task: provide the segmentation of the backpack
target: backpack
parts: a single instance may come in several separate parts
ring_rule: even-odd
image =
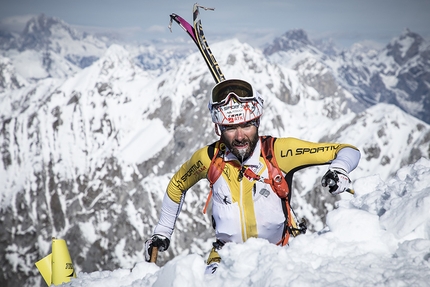
[[[235,162],[228,162],[232,165],[240,170],[238,180],[240,181],[244,175],[255,180],[264,182],[271,185],[272,189],[281,199],[284,212],[286,218],[284,228],[283,237],[278,244],[283,246],[288,244],[290,234],[296,236],[306,232],[306,226],[304,222],[300,223],[300,228],[297,228],[297,224],[292,216],[292,210],[290,204],[290,192],[289,187],[276,161],[273,150],[276,138],[269,136],[261,136],[261,154],[265,161],[268,171],[268,178],[262,178],[256,174],[249,168],[245,168]],[[212,159],[208,171],[207,179],[210,183],[210,190],[203,212],[205,214],[212,195],[212,189],[213,185],[221,175],[226,164],[224,160],[225,146],[223,143],[217,142],[212,157],[210,153],[209,155]]]

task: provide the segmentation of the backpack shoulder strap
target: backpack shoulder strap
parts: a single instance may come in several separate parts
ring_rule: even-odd
[[[283,210],[286,218],[285,227],[282,238],[280,242],[277,243],[280,245],[284,245],[288,244],[290,235],[296,236],[300,233],[297,232],[297,225],[292,215],[291,208],[289,201],[289,188],[287,183],[277,163],[276,159],[274,155],[274,144],[277,138],[269,136],[262,136],[261,139],[262,146],[261,149],[262,155],[266,163],[268,170],[268,174],[271,181],[271,185],[273,190],[278,194],[282,201]]]
[[[221,175],[224,169],[225,165],[224,158],[225,146],[222,142],[221,144],[218,140],[213,148],[210,166],[209,165],[208,171],[207,178],[212,186],[218,179]],[[210,151],[209,149],[212,147],[208,147],[208,153],[210,157]]]
[[[219,143],[218,141],[217,141],[213,143],[209,145],[208,144],[207,153],[209,158],[212,159],[214,157],[216,148],[218,147]]]
[[[262,141],[262,153],[263,157],[269,161],[274,167],[279,168],[278,164],[274,155],[274,146],[275,142],[277,139],[276,137],[268,136],[262,136],[261,139],[262,137],[261,143]]]
[[[288,197],[289,193],[289,188],[287,183],[277,163],[276,159],[274,155],[274,145],[276,138],[269,136],[262,136],[261,139],[262,146],[261,147],[261,153],[266,163],[268,174],[269,183],[270,183],[273,190],[280,198],[284,198]]]
[[[262,146],[261,147],[262,154],[264,159],[266,159],[272,162],[273,156],[274,141],[277,139],[271,136],[262,136],[261,139]]]
[[[208,147],[208,155],[211,160],[210,165],[208,169],[207,178],[210,183],[210,191],[207,198],[205,206],[202,213],[206,214],[207,208],[209,204],[210,200],[212,196],[212,186],[218,179],[221,175],[224,169],[225,165],[224,159],[225,145],[218,141]]]

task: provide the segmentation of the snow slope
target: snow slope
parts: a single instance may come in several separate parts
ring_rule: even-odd
[[[336,209],[328,213],[326,227],[318,232],[299,236],[291,240],[289,247],[279,247],[260,239],[251,239],[243,244],[227,244],[220,252],[223,259],[218,271],[213,275],[204,275],[205,263],[204,258],[195,254],[181,254],[160,268],[152,263],[140,262],[129,268],[89,273],[82,272],[70,282],[63,285],[72,287],[84,286],[101,287],[114,286],[131,287],[154,286],[324,286],[429,286],[430,278],[430,160],[422,158],[415,164],[399,169],[395,176],[384,182],[377,176],[362,177],[355,182],[356,195],[339,202]]]

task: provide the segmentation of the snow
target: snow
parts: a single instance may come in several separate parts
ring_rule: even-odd
[[[327,226],[318,232],[304,234],[290,240],[289,246],[279,247],[261,239],[251,239],[242,244],[226,244],[220,252],[222,261],[216,273],[204,276],[205,258],[199,255],[183,253],[159,268],[153,263],[139,262],[129,268],[118,269],[113,271],[81,272],[77,274],[77,278],[62,286],[90,286],[95,287],[120,286],[124,287],[159,286],[323,286],[427,286],[430,281],[430,160],[423,158],[414,164],[399,169],[396,175],[383,182],[378,176],[369,176],[358,179],[355,183],[355,195],[346,197],[339,202],[337,208],[327,214]]]
[[[158,119],[155,119],[151,121],[147,121],[141,129],[123,148],[120,153],[122,158],[129,163],[133,163],[137,164],[145,161],[149,159],[157,153],[161,151],[164,146],[168,144],[172,137],[169,133],[164,127],[162,121]],[[147,135],[151,135],[150,137]]]
[[[404,36],[406,37],[401,38],[399,47],[400,45],[401,57],[404,58],[405,58],[406,54],[413,44],[414,44],[415,40],[414,38],[407,35]]]
[[[42,65],[43,59],[40,58],[40,53],[31,50],[27,50],[19,53],[19,57],[13,57],[14,62],[14,66],[16,67],[17,72],[21,75],[26,78],[36,78],[41,79],[47,77],[48,73],[44,70]]]

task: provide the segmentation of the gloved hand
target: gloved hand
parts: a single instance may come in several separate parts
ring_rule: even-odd
[[[345,191],[350,191],[349,187],[351,180],[350,180],[347,172],[342,169],[338,168],[330,168],[322,178],[321,181],[322,186],[324,187],[328,186],[329,188],[329,192],[334,195],[340,194],[341,193]]]
[[[150,262],[152,250],[153,250],[153,247],[157,247],[158,251],[162,252],[168,249],[170,242],[170,240],[165,236],[158,234],[154,234],[152,237],[145,242],[145,261]]]

